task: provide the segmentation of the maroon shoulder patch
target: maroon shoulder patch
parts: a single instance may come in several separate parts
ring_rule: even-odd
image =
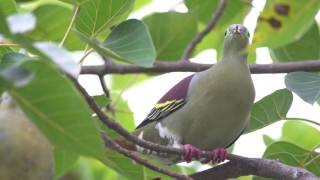
[[[168,91],[158,102],[150,112],[148,115],[141,124],[136,127],[136,129],[140,128],[152,122],[161,120],[180,108],[185,104],[185,100],[188,90],[188,88],[192,78],[195,75],[190,75],[182,80]]]
[[[186,96],[188,91],[188,87],[194,74],[191,75],[183,79],[168,91],[158,102],[158,103],[162,103],[168,101],[181,99],[185,99]]]

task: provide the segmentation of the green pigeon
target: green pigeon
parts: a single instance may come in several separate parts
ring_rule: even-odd
[[[248,123],[251,108],[254,102],[255,92],[247,62],[249,38],[249,32],[242,24],[234,24],[229,27],[225,33],[223,55],[221,61],[204,71],[196,73],[183,79],[173,87],[159,100],[145,119],[136,129],[133,134],[142,139],[163,145],[175,147],[179,148],[183,148],[184,155],[183,159],[189,163],[192,159],[199,156],[200,150],[212,151],[212,158],[203,161],[223,162],[227,157],[226,148],[233,144],[243,132]],[[161,154],[157,154],[151,153],[166,163],[170,164],[180,162],[182,158],[175,155]],[[150,151],[137,146],[119,141],[119,143],[129,149],[141,151],[146,153]]]

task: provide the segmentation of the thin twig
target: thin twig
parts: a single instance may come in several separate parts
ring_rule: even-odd
[[[86,49],[84,52],[84,54],[79,61],[81,63],[84,61],[87,56],[91,54],[94,50],[95,49],[89,48],[91,49]]]
[[[115,109],[113,108],[110,94],[109,89],[108,89],[104,79],[104,75],[98,75],[101,86],[103,91],[105,95],[109,101],[107,105],[106,106],[106,110],[111,112],[114,117],[115,114]]]
[[[62,47],[64,44],[71,31],[74,24],[79,11],[80,7],[79,5],[75,5],[74,8],[74,12],[71,20],[66,32],[65,32],[64,36],[59,45],[59,47]]]
[[[99,75],[98,78],[99,76],[99,80],[103,91],[105,95],[109,100],[110,98],[110,93],[107,87],[104,79],[104,75]]]
[[[103,134],[103,138],[107,147],[110,147],[115,150],[128,157],[132,159],[136,162],[150,169],[170,176],[178,179],[185,180],[191,180],[193,179],[189,177],[175,172],[173,171],[162,168],[150,163],[150,162],[145,159],[141,158],[136,152],[130,151],[122,147],[115,142],[107,136]]]
[[[20,45],[19,44],[11,43],[4,42],[0,42],[0,47],[20,47]]]
[[[188,61],[191,56],[192,53],[195,48],[202,40],[215,26],[222,15],[226,6],[227,2],[227,0],[220,0],[219,4],[217,8],[212,15],[212,17],[211,19],[204,30],[200,32],[194,37],[185,50],[181,58],[181,61]]]
[[[203,64],[188,62],[181,63],[173,62],[175,63],[169,62],[158,62],[152,67],[148,68],[135,65],[123,64],[112,64],[107,66],[103,65],[91,66],[82,66],[81,74],[119,74],[140,73],[156,73],[179,72],[197,72],[205,70],[211,67],[213,64]],[[283,73],[287,73],[297,71],[306,71],[313,72],[320,71],[320,60],[308,60],[301,62],[278,63],[268,64],[255,64],[249,65],[250,67],[251,73],[256,74],[266,74]]]

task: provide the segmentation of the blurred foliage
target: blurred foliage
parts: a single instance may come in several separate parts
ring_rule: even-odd
[[[183,2],[188,9],[185,13],[175,12],[173,6],[169,12],[155,12],[145,16],[140,20],[128,20],[129,15],[138,11],[152,3],[152,0],[17,0],[0,0],[0,93],[7,91],[13,96],[26,114],[52,143],[55,160],[55,178],[63,180],[80,180],[91,179],[95,180],[120,179],[151,179],[157,177],[169,178],[161,174],[152,171],[134,162],[130,159],[114,151],[103,147],[103,142],[99,134],[102,130],[115,139],[119,135],[101,123],[88,107],[83,98],[63,72],[76,77],[80,69],[71,56],[70,51],[78,50],[88,53],[95,51],[113,63],[128,63],[144,66],[152,66],[155,60],[178,61],[184,50],[196,34],[205,28],[218,4],[219,0],[184,0]],[[319,128],[306,124],[303,119],[287,117],[287,113],[292,105],[292,91],[309,103],[319,102],[320,80],[318,73],[294,72],[286,75],[285,80],[287,89],[278,90],[255,103],[252,109],[250,123],[245,133],[252,132],[281,120],[289,120],[283,125],[281,137],[274,139],[265,134],[263,138],[266,148],[263,158],[278,159],[287,164],[305,168],[320,176],[320,156],[316,148],[319,148],[320,136]],[[249,63],[255,63],[256,55],[256,47],[267,47],[274,62],[288,62],[320,59],[320,43],[319,22],[315,22],[314,18],[320,7],[320,0],[303,1],[299,0],[267,0],[266,5],[258,18],[252,46],[249,50]],[[127,101],[122,97],[125,91],[151,78],[150,75],[113,75],[105,75],[110,80],[107,84],[110,91],[110,98],[103,95],[93,96],[102,110],[130,131],[134,130],[134,118]],[[225,30],[230,24],[243,22],[253,6],[249,0],[229,1],[223,14],[213,31],[208,34],[195,49],[193,56],[207,49],[215,49],[219,58],[221,57]],[[15,16],[17,21],[8,23],[7,18],[17,12],[34,14],[28,19],[36,18],[36,26],[19,33],[13,33],[16,24],[25,20]],[[182,166],[169,166],[172,170],[189,174],[195,172],[199,166],[193,166],[186,168]],[[238,179],[261,179],[257,177],[246,176]],[[63,46],[59,46],[65,34],[67,38]],[[70,25],[72,16],[76,16],[74,24]],[[77,6],[81,10],[75,14]]]
[[[146,17],[143,20],[148,26],[156,48],[157,54],[157,59],[164,60],[171,60],[175,61],[180,58],[184,50],[195,35],[197,31],[196,20],[194,16],[190,14],[186,13],[166,12],[168,13],[156,13]],[[164,24],[161,22],[167,22]],[[189,33],[182,33],[187,32]]]

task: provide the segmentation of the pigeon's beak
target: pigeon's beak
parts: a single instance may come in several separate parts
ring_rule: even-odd
[[[239,26],[236,26],[234,30],[234,34],[235,33],[241,34],[241,31]]]

